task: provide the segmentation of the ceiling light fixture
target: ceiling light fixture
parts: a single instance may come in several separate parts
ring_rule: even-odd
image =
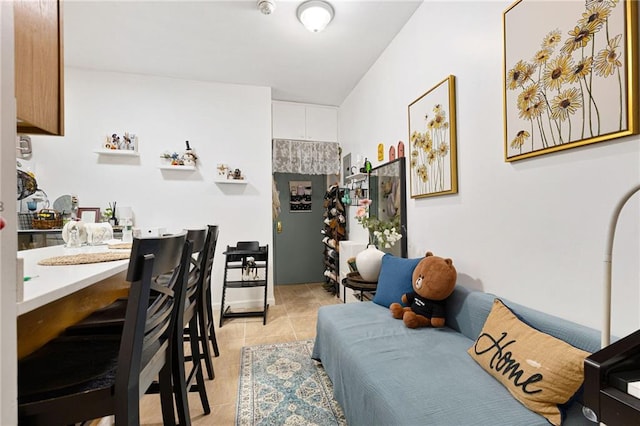
[[[331,22],[334,16],[334,8],[328,3],[321,0],[309,0],[299,5],[297,12],[297,16],[300,22],[311,32],[320,32]]]
[[[261,12],[266,15],[268,15],[272,13],[275,9],[275,0],[257,0],[257,6],[260,11]]]

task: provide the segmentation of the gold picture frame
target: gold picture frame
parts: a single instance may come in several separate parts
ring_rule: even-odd
[[[544,2],[532,0],[518,0],[503,12],[503,59],[504,149],[505,161],[509,162],[585,145],[609,140],[638,133],[638,54],[637,1],[596,0],[574,1]]]
[[[418,198],[458,193],[457,169],[456,116],[455,91],[455,76],[450,75],[414,101],[408,106],[409,148],[409,158],[410,192],[411,198]]]

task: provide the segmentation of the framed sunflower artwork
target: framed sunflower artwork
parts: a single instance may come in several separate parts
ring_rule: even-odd
[[[417,99],[408,106],[410,168],[410,193],[412,198],[417,198],[457,193],[456,111],[455,98],[455,77],[450,75]]]
[[[504,48],[504,143],[505,161],[513,161],[630,135],[638,133],[638,42],[637,1],[607,0],[568,1],[544,2],[533,0],[519,0],[503,12]]]

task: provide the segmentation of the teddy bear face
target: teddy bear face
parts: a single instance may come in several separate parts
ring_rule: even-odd
[[[414,270],[412,277],[412,282],[414,291],[424,298],[435,300],[444,300],[452,293],[456,283],[457,273],[455,268],[451,259],[445,259],[434,255],[428,252],[425,258],[420,261]]]

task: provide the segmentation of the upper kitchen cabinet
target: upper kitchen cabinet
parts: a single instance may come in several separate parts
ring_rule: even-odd
[[[15,48],[15,83],[17,110],[17,133],[59,135],[64,135],[63,57],[62,16],[60,0],[15,0],[14,6]]]
[[[316,141],[333,142],[338,142],[338,131],[337,108],[333,107],[304,104],[278,101],[272,102],[272,138],[277,139],[310,140]]]

